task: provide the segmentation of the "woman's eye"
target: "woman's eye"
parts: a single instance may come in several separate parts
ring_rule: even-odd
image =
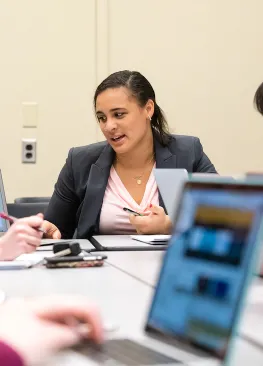
[[[104,116],[99,116],[97,117],[99,122],[105,122],[106,121],[106,117]]]
[[[122,118],[124,115],[124,113],[119,112],[114,115],[118,118]]]

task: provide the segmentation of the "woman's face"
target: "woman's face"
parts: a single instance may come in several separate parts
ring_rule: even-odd
[[[108,142],[117,153],[127,153],[136,147],[151,131],[150,118],[154,112],[154,103],[150,99],[144,107],[140,107],[136,99],[132,96],[127,88],[123,87],[111,88],[104,91],[97,97],[96,106],[96,113],[100,126],[101,130]]]

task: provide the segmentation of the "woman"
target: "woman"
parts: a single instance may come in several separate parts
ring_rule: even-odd
[[[35,251],[37,247],[41,244],[42,233],[36,229],[43,225],[43,214],[38,215],[25,218],[17,220],[4,235],[0,239],[0,260],[12,260],[24,253],[30,253]]]
[[[259,113],[263,115],[263,83],[261,83],[256,92],[254,98],[254,104]]]
[[[95,307],[91,307],[85,298],[73,296],[47,296],[49,297],[28,300],[18,299],[9,301],[0,307],[0,366],[24,366],[37,365],[46,361],[54,354],[60,350],[74,345],[80,342],[85,338],[89,338],[98,343],[102,342],[103,334],[99,312]],[[71,324],[68,323],[70,318]]]
[[[195,137],[171,135],[168,130],[168,126],[161,108],[157,105],[153,88],[147,79],[137,71],[121,71],[112,74],[99,85],[94,95],[94,105],[98,123],[107,141],[70,149],[66,163],[60,174],[45,217],[46,221],[44,225],[48,238],[71,238],[77,227],[77,238],[88,238],[95,234],[124,234],[140,232],[145,234],[164,233],[169,233],[171,228],[171,222],[165,211],[162,199],[159,195],[152,168],[184,168],[191,172],[217,173],[215,168],[204,153],[199,139]],[[127,207],[145,215],[140,217],[129,216],[122,208]]]

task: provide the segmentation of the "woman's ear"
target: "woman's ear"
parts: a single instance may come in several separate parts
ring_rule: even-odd
[[[153,100],[149,99],[147,102],[145,107],[147,115],[147,118],[151,120],[152,117],[154,113],[154,104]]]

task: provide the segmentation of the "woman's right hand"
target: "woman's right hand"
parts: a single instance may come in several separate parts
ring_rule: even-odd
[[[42,226],[46,233],[44,234],[44,238],[51,239],[61,239],[61,234],[59,230],[55,225],[50,222],[46,220],[45,219]]]
[[[0,240],[0,260],[12,260],[24,253],[30,253],[36,250],[37,247],[41,244],[42,232],[38,231],[38,228],[42,227],[43,223],[43,214],[38,215],[19,219],[14,223]]]

